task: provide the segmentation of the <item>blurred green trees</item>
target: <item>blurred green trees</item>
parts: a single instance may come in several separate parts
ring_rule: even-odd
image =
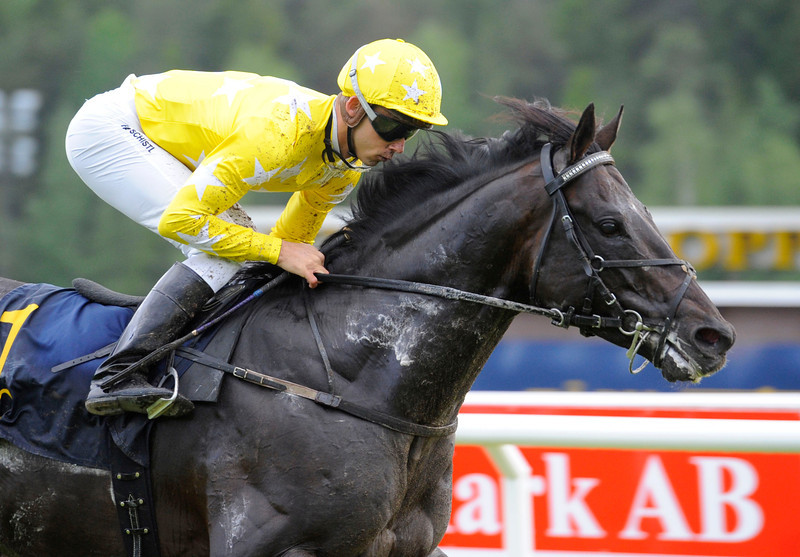
[[[337,72],[356,46],[381,37],[402,37],[426,50],[439,69],[444,87],[443,110],[452,124],[447,129],[473,135],[497,135],[509,124],[492,117],[500,111],[491,96],[546,97],[558,105],[578,111],[593,101],[599,114],[610,118],[623,103],[626,115],[614,155],[631,186],[642,200],[653,205],[800,204],[800,63],[800,4],[787,0],[763,0],[757,3],[725,0],[413,0],[397,3],[353,0],[196,0],[190,3],[174,0],[74,0],[54,3],[43,0],[4,0],[0,5],[0,90],[8,93],[22,88],[42,92],[36,174],[22,179],[0,167],[0,276],[65,284],[80,274],[132,292],[143,293],[180,253],[104,205],[75,177],[62,151],[66,126],[85,98],[117,86],[130,73],[143,74],[178,68],[213,70],[234,69],[281,76],[322,91],[335,93]],[[246,199],[249,203],[276,200],[263,196]],[[0,132],[5,157],[10,139]]]

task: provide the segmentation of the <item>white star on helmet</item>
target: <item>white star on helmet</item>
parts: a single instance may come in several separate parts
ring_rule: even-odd
[[[406,94],[403,100],[410,99],[414,101],[414,103],[419,104],[419,97],[426,93],[426,91],[419,89],[416,78],[412,85],[408,86],[402,83],[402,87],[406,90]]]
[[[387,63],[379,58],[381,52],[379,51],[372,55],[365,55],[365,61],[360,69],[369,68],[374,75],[376,66],[385,64]]]
[[[405,60],[411,65],[411,73],[419,73],[424,78],[426,77],[426,73],[429,68],[430,67],[425,65],[418,59],[420,58],[415,58],[413,61],[409,59]]]

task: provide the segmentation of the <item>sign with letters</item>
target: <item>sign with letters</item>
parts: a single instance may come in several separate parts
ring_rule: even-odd
[[[689,260],[698,271],[714,268],[729,272],[739,272],[749,270],[766,270],[776,272],[794,271],[800,269],[800,230],[781,230],[766,232],[749,231],[745,230],[716,232],[705,230],[689,230],[667,234],[667,239],[680,258]]]
[[[588,555],[611,554],[726,556],[787,555],[800,546],[800,534],[794,524],[798,509],[788,508],[800,496],[800,479],[797,474],[786,474],[786,470],[798,470],[799,455],[706,454],[586,449],[554,450],[523,448],[523,453],[534,471],[530,479],[530,496],[533,501],[533,551],[560,551],[584,553]],[[502,549],[502,492],[499,474],[487,467],[488,457],[479,447],[457,447],[452,518],[442,546]]]
[[[521,484],[530,505],[528,543],[524,555],[510,551],[503,533],[509,522],[504,499],[516,494],[504,492],[503,476],[485,447],[457,444],[454,461],[452,513],[449,526],[441,547],[452,557],[518,557],[544,555],[596,556],[617,554],[667,557],[683,555],[710,557],[735,556],[795,555],[800,547],[800,531],[796,526],[800,503],[800,454],[709,452],[667,450],[518,447],[531,471]],[[643,407],[641,415],[648,415]]]
[[[733,278],[743,271],[756,271],[767,272],[776,276],[800,270],[800,209],[783,207],[661,207],[651,209],[657,226],[679,257],[689,260],[698,271],[715,269],[729,275]]]

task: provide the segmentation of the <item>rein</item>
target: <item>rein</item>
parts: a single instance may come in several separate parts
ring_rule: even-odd
[[[450,300],[472,302],[487,306],[519,312],[536,314],[549,317],[560,324],[564,320],[564,314],[558,309],[549,309],[484,295],[439,285],[394,279],[390,279],[356,275],[314,273],[318,280],[323,283],[340,284],[413,293],[432,296]]]

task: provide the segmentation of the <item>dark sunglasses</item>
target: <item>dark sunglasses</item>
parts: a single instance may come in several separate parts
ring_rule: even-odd
[[[404,123],[381,114],[376,114],[375,118],[370,118],[371,125],[377,134],[384,140],[388,142],[396,141],[400,139],[409,140],[418,132],[420,128]]]

